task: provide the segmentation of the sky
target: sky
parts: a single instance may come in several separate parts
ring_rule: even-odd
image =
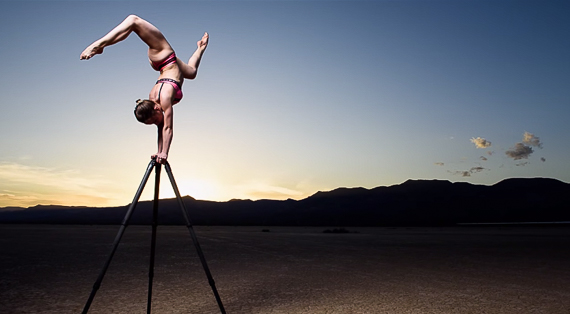
[[[570,1],[455,0],[451,1],[237,1],[0,1],[0,107],[0,207],[51,204],[78,206],[117,206],[130,204],[156,148],[156,128],[136,122],[133,113],[136,98],[146,98],[158,76],[148,63],[146,45],[134,34],[86,62],[78,59],[84,48],[119,24],[129,13],[138,15],[160,28],[181,59],[188,60],[205,30],[210,34],[210,43],[202,60],[197,79],[184,82],[184,99],[174,107],[174,136],[168,159],[181,194],[204,200],[225,201],[232,199],[302,199],[318,192],[343,187],[373,187],[400,184],[410,179],[441,180],[491,185],[507,178],[548,177],[570,183],[570,142],[567,138],[570,128]],[[175,196],[166,176],[162,177],[160,197]],[[151,199],[154,182],[152,175],[141,199]]]

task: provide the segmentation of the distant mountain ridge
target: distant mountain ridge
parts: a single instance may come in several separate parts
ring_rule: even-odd
[[[368,189],[364,188],[340,188],[326,192],[320,192],[301,200],[233,200],[222,202],[196,200],[189,196],[182,197],[194,225],[327,226],[443,226],[467,223],[532,222],[570,221],[569,203],[570,199],[570,184],[555,179],[543,178],[517,178],[503,180],[491,186],[441,180],[410,180],[398,185]],[[96,224],[121,224],[128,206],[98,208],[38,205],[30,208],[9,207],[0,209],[0,223]],[[184,224],[181,212],[176,199],[160,199],[158,224]],[[129,224],[150,224],[152,216],[152,201],[146,201],[138,203]]]

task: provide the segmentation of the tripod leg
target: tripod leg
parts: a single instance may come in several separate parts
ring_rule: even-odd
[[[207,265],[206,260],[199,244],[198,240],[194,231],[185,207],[181,197],[172,173],[170,166],[166,161],[165,166],[166,171],[175,193],[190,234],[195,246],[205,272],[217,302],[222,314],[226,313],[224,308],[220,297],[216,288],[214,280]]]
[[[86,303],[82,312],[83,314],[87,313],[96,293],[100,286],[104,276],[108,268],[116,250],[124,232],[130,218],[136,206],[152,170],[155,165],[155,161],[151,159],[151,161],[147,167],[147,169],[142,181],[130,206],[126,214],[122,223],[119,231],[114,241],[113,247],[109,256],[105,263],[103,268],[94,285],[91,293]]]
[[[157,223],[158,212],[159,190],[160,180],[161,164],[156,164],[155,173],[155,185],[153,207],[152,234],[151,241],[151,249],[149,271],[148,297],[147,306],[147,314],[151,313],[152,294],[154,271],[155,252],[156,246],[156,234],[158,222]]]

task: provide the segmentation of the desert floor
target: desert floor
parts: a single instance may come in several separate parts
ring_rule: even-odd
[[[378,228],[346,228],[359,233],[341,234],[326,234],[323,227],[211,227],[199,226],[194,228],[227,313],[261,314],[332,313],[570,313],[570,227],[524,227]],[[109,254],[120,226],[4,225],[0,225],[0,313],[80,313]],[[187,229],[183,226],[159,226],[158,231],[152,306],[152,313],[220,313],[219,309]],[[128,226],[88,313],[142,313],[146,312],[151,230],[150,226]]]

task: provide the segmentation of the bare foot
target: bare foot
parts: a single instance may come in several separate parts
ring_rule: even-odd
[[[104,49],[102,46],[100,49],[99,45],[95,42],[89,46],[82,52],[80,56],[80,60],[88,60],[92,57],[97,54],[102,54]]]
[[[206,31],[205,33],[200,41],[197,42],[198,49],[205,50],[208,44],[209,40],[209,35]]]

